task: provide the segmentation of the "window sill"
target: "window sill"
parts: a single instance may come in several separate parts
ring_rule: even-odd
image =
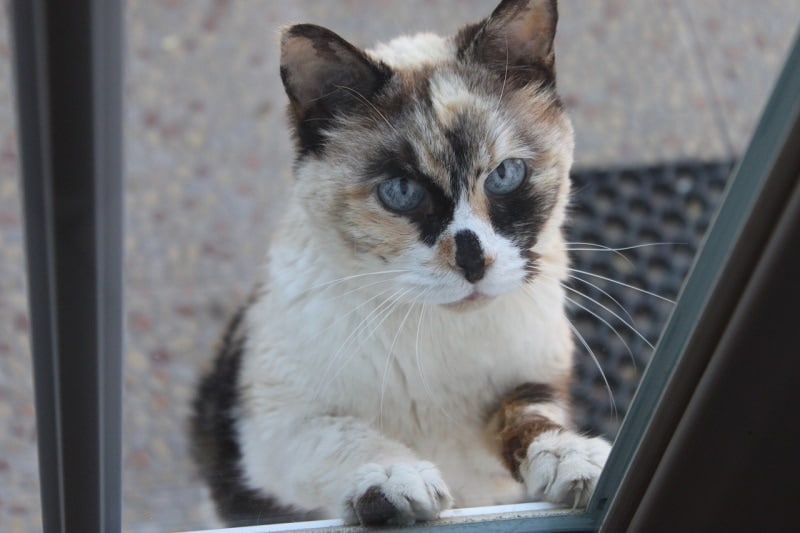
[[[519,525],[519,521],[540,518],[570,517],[579,518],[584,515],[583,510],[576,510],[544,502],[466,508],[452,509],[443,512],[438,520],[416,525],[415,529],[419,530],[445,526],[463,526],[481,524],[481,528],[489,526],[488,523],[500,520],[508,521]],[[270,533],[304,531],[316,531],[321,532],[328,531],[351,532],[367,531],[367,529],[359,526],[347,526],[339,519],[324,520],[279,524],[218,529],[210,530],[202,530],[202,533]],[[201,533],[200,531],[188,531],[182,533]],[[380,530],[386,531],[385,527]]]

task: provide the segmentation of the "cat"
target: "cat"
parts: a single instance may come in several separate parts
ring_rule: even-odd
[[[489,17],[446,39],[432,34],[401,37],[365,52],[327,29],[306,23],[282,29],[280,74],[289,100],[289,117],[297,150],[292,195],[270,247],[263,281],[230,323],[214,364],[197,389],[191,422],[194,457],[223,519],[231,525],[339,516],[348,523],[405,525],[434,519],[446,508],[540,500],[585,507],[611,448],[603,438],[583,436],[571,428],[568,400],[573,344],[562,285],[568,262],[562,231],[569,194],[574,134],[555,87],[554,39],[558,14],[555,0],[502,0]]]

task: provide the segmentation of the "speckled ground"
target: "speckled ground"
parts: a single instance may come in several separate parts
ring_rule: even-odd
[[[288,22],[314,22],[329,26],[355,42],[367,45],[403,31],[430,30],[448,32],[487,13],[492,3],[470,0],[245,2],[197,0],[129,0],[127,9],[126,156],[126,267],[127,341],[124,394],[124,530],[137,533],[209,527],[208,502],[187,458],[184,427],[191,387],[210,354],[224,317],[254,282],[270,229],[280,212],[290,174],[291,152],[283,122],[284,97],[277,74],[276,28]],[[800,19],[800,3],[795,0],[704,0],[593,1],[562,0],[557,50],[561,93],[573,114],[577,135],[577,164],[582,167],[691,158],[729,158],[742,152]],[[34,416],[18,183],[18,148],[14,121],[7,1],[0,6],[0,531],[37,532],[40,527]]]

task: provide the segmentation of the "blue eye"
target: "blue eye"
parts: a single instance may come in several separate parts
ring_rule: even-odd
[[[386,180],[380,183],[377,188],[378,197],[387,209],[400,213],[412,211],[418,208],[423,202],[426,196],[426,190],[418,183],[412,180],[401,177],[394,177]]]
[[[503,162],[489,174],[485,182],[485,188],[488,193],[496,195],[503,195],[508,194],[516,190],[524,181],[527,176],[527,168],[525,162],[521,159],[508,159]]]

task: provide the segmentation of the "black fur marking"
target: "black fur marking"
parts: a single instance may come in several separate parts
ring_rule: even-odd
[[[418,228],[422,242],[429,246],[433,246],[441,234],[452,220],[455,204],[436,183],[428,176],[419,170],[416,155],[410,143],[401,141],[396,148],[391,149],[387,148],[379,150],[367,163],[364,173],[364,179],[373,182],[399,176],[415,180],[427,190],[427,196],[419,208],[411,212],[396,216],[404,216]]]
[[[219,516],[230,526],[252,525],[307,520],[313,519],[317,516],[312,512],[303,511],[279,503],[278,499],[250,488],[245,483],[241,466],[242,457],[234,422],[239,405],[239,377],[245,334],[242,321],[246,307],[233,317],[223,338],[219,352],[213,368],[202,380],[196,392],[190,424],[192,447],[191,452],[201,475],[209,486]]]
[[[525,272],[525,281],[531,281],[539,272],[538,264],[539,254],[538,254],[530,249],[524,249],[520,251],[520,256],[525,260],[525,264],[524,268]]]
[[[487,405],[485,412],[485,419],[489,420],[505,407],[516,407],[535,404],[544,403],[556,402],[562,399],[559,394],[556,388],[551,385],[542,383],[525,382],[515,387],[508,392],[499,397],[493,402]]]
[[[466,59],[468,50],[478,35],[484,28],[485,21],[479,23],[471,24],[464,27],[458,32],[455,38],[457,53],[457,57],[460,61]]]
[[[471,169],[471,159],[470,155],[476,151],[476,144],[470,136],[471,129],[467,123],[467,119],[464,114],[460,114],[455,122],[455,126],[445,131],[445,136],[450,146],[452,153],[452,159],[448,169],[450,172],[450,180],[452,197],[458,199],[463,191],[468,188],[469,183],[469,173]]]
[[[359,497],[354,506],[355,513],[362,525],[367,526],[373,526],[384,525],[394,518],[398,516],[398,510],[386,497],[379,487],[372,485],[364,494]]]
[[[525,383],[516,387],[503,398],[503,403],[513,403],[524,402],[530,404],[552,402],[558,399],[555,388],[550,385],[541,383]]]
[[[489,211],[493,226],[501,234],[508,237],[523,250],[529,250],[535,244],[539,233],[549,217],[555,205],[558,191],[554,189],[550,190],[545,189],[539,190],[529,178],[519,189],[512,194],[500,196],[488,195],[490,202]]]
[[[478,237],[472,230],[462,230],[457,232],[454,238],[456,246],[456,252],[455,256],[456,264],[462,269],[465,279],[471,283],[475,283],[484,277],[486,269],[486,263],[482,248]]]

